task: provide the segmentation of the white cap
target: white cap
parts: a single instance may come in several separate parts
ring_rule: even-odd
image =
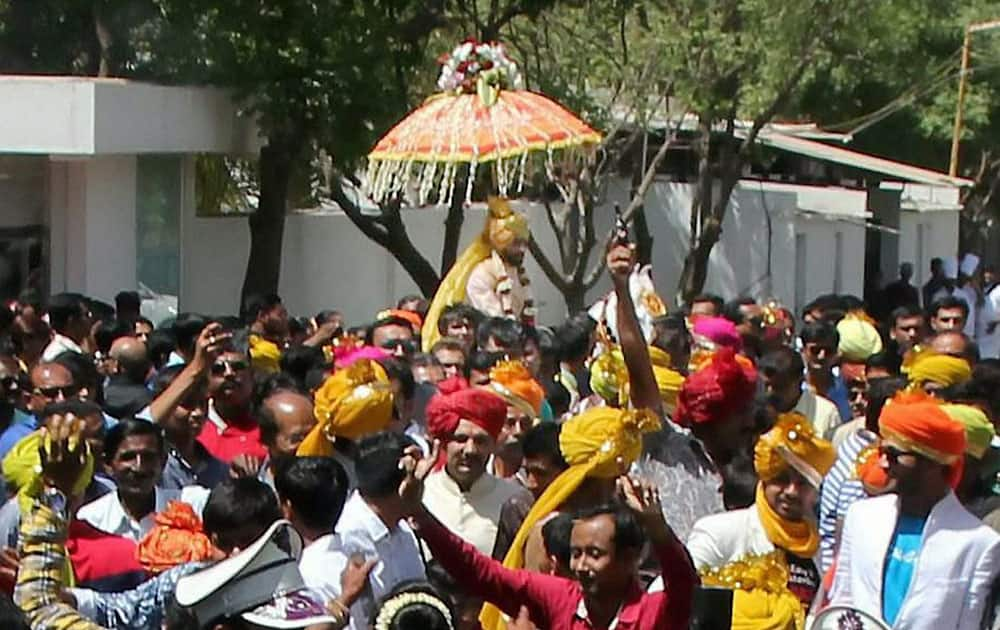
[[[978,267],[980,259],[977,255],[968,252],[962,259],[960,267],[960,270],[963,275],[972,276]]]

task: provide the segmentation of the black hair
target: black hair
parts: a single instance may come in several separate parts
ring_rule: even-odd
[[[939,257],[933,257],[930,261],[930,266],[932,270],[936,267],[941,267],[943,264],[943,259]]]
[[[436,341],[431,348],[431,354],[435,354],[440,350],[444,350],[457,351],[462,352],[465,356],[465,345],[459,340],[452,337],[442,337]]]
[[[984,399],[991,410],[991,418],[1000,418],[1000,359],[989,358],[978,362],[973,368],[971,383],[985,394]]]
[[[109,353],[113,342],[119,338],[123,337],[130,336],[134,333],[134,329],[130,328],[127,322],[117,319],[111,320],[102,320],[96,327],[94,331],[94,339],[98,350],[105,354]]]
[[[416,385],[413,376],[412,371],[406,363],[398,359],[391,357],[379,359],[379,364],[384,368],[389,379],[398,381],[400,384],[400,392],[404,400],[410,400],[414,397]]]
[[[923,317],[925,316],[924,311],[914,304],[904,304],[894,309],[890,316],[890,322],[891,326],[895,326],[897,321],[904,318]]]
[[[275,472],[274,481],[276,491],[281,500],[290,502],[297,516],[304,524],[313,529],[332,531],[342,512],[348,493],[349,483],[347,473],[341,464],[329,457],[292,457],[280,462]]]
[[[409,361],[411,368],[424,367],[431,367],[440,366],[440,363],[434,355],[430,353],[424,353],[417,353],[412,356]]]
[[[900,377],[890,377],[886,378],[877,378],[869,380],[867,394],[866,426],[871,430],[877,430],[879,417],[886,402],[907,386],[907,379]]]
[[[559,418],[568,412],[572,402],[571,395],[567,388],[560,382],[552,380],[543,383],[545,390],[545,398],[553,412],[554,417]]]
[[[523,458],[530,458],[544,457],[562,469],[566,469],[568,466],[561,451],[559,440],[561,425],[554,422],[542,422],[528,430],[524,435],[522,442]]]
[[[840,295],[841,306],[844,311],[849,312],[862,310],[865,308],[865,304],[863,300],[855,295],[849,294]]]
[[[410,294],[399,299],[396,308],[399,309],[403,309],[403,306],[408,302],[416,302],[418,305],[415,311],[423,317],[424,317],[428,309],[428,302],[422,295]]]
[[[933,302],[928,311],[928,318],[936,317],[938,312],[943,309],[951,309],[960,308],[963,314],[963,319],[968,319],[969,313],[969,306],[967,302],[953,295],[948,295]]]
[[[320,326],[328,321],[337,317],[342,317],[340,311],[329,309],[325,309],[316,314],[314,320],[317,326]]]
[[[721,296],[711,293],[701,293],[692,298],[688,303],[689,306],[688,310],[690,310],[690,305],[701,302],[709,302],[713,304],[716,315],[721,315],[725,305],[725,301]]]
[[[148,421],[134,418],[126,418],[121,420],[107,431],[104,443],[104,460],[108,463],[113,461],[122,443],[126,438],[134,436],[155,436],[157,447],[162,457],[166,459],[165,440],[163,432],[159,426]]]
[[[745,317],[740,307],[747,306],[756,305],[756,301],[752,298],[744,296],[728,301],[721,310],[721,316],[737,325],[744,323]]]
[[[175,320],[171,328],[173,333],[177,349],[187,353],[193,353],[196,340],[202,331],[208,323],[207,319],[199,314],[191,313],[181,313]]]
[[[533,330],[537,338],[537,343],[541,354],[545,359],[554,360],[558,360],[559,352],[559,347],[557,338],[555,332],[550,328],[546,326],[541,326],[530,329],[526,329],[526,340],[528,337],[528,330]]]
[[[523,348],[523,325],[511,319],[496,317],[491,317],[481,322],[478,326],[476,332],[477,344],[479,348],[485,348],[491,338],[496,341],[496,345],[505,349],[514,349],[520,352]]]
[[[157,372],[153,380],[153,392],[155,396],[162,394],[170,384],[180,373],[186,366],[177,364],[169,366],[163,368]]]
[[[65,351],[56,356],[52,362],[65,367],[71,374],[74,385],[81,388],[87,388],[94,399],[99,403],[103,403],[103,394],[102,379],[90,355],[85,355],[71,351]]]
[[[205,531],[222,551],[228,553],[238,548],[243,550],[260,537],[277,520],[281,519],[282,515],[274,492],[270,487],[252,476],[225,480],[212,489],[202,512],[202,519]]]
[[[297,345],[289,348],[283,352],[279,362],[281,371],[295,380],[299,388],[307,391],[306,378],[311,369],[324,368],[327,362],[325,354],[321,348],[311,346]]]
[[[760,360],[759,369],[762,374],[770,378],[777,376],[781,378],[803,378],[804,370],[804,364],[800,353],[787,346],[782,346],[765,354]]]
[[[177,347],[176,338],[171,330],[159,328],[152,331],[148,336],[146,344],[147,346],[147,353],[155,368],[159,369],[163,367],[169,358],[170,353]]]
[[[274,293],[266,294],[252,294],[247,296],[243,303],[243,307],[240,315],[243,323],[246,325],[253,323],[259,316],[261,312],[268,310],[282,304],[281,297]]]
[[[46,308],[50,326],[59,333],[65,332],[71,320],[80,318],[87,304],[86,299],[83,295],[76,293],[71,293],[67,292],[58,294],[51,297]]]
[[[574,520],[570,514],[564,512],[557,515],[546,522],[542,528],[542,534],[545,550],[547,555],[555,556],[558,562],[564,567],[569,567],[571,556],[571,538]]]
[[[616,552],[620,552],[629,549],[639,552],[645,543],[645,536],[641,525],[633,512],[627,508],[615,503],[604,503],[597,505],[590,506],[577,511],[574,515],[574,520],[587,520],[604,515],[611,516],[615,523],[615,532],[613,540]]]
[[[591,348],[591,338],[598,324],[585,311],[574,315],[556,329],[556,336],[560,350],[560,359],[567,361],[580,360],[586,358]]]
[[[141,300],[138,292],[134,291],[120,291],[115,297],[115,311],[121,316],[121,311],[128,311],[138,313],[141,306]]]
[[[493,368],[499,361],[503,360],[504,356],[501,352],[474,351],[468,358],[465,365],[465,376],[468,377],[472,371],[487,372]]]
[[[483,316],[480,312],[471,306],[465,303],[457,303],[444,308],[438,320],[438,330],[441,335],[445,335],[448,327],[454,323],[464,320],[468,322],[472,330],[475,330]]]
[[[843,305],[841,300],[836,294],[825,294],[819,296],[807,304],[803,309],[803,315],[812,311],[821,311],[824,315],[828,312],[835,311],[843,311]]]
[[[375,499],[387,497],[396,493],[404,477],[404,473],[398,466],[405,449],[415,444],[409,437],[395,432],[384,431],[363,438],[359,443],[355,466],[358,483],[358,489],[362,496]]]
[[[884,351],[869,356],[865,361],[865,366],[866,370],[881,368],[892,374],[898,374],[901,363],[901,358],[896,352]]]
[[[131,323],[133,327],[133,332],[135,324],[143,324],[150,327],[151,329],[155,329],[153,322],[149,319],[145,317],[140,315],[134,319]]]
[[[288,330],[290,335],[305,334],[309,329],[310,325],[308,319],[300,317],[288,317]]]
[[[420,581],[408,581],[400,584],[379,602],[378,607],[379,612],[388,603],[395,598],[413,593],[419,593],[428,595],[438,600],[446,607],[447,615],[437,607],[425,602],[416,602],[400,607],[388,624],[389,630],[450,630],[457,626],[453,603],[444,593],[428,582]],[[377,619],[378,613],[372,619]]]
[[[720,475],[723,481],[722,486],[723,503],[726,510],[734,510],[747,508],[755,502],[756,487],[758,482],[758,477],[751,458],[748,453],[743,450],[738,450],[728,462],[720,467]]]
[[[366,345],[374,345],[374,335],[375,331],[381,328],[391,326],[395,326],[404,328],[413,332],[413,324],[408,320],[402,317],[394,315],[388,315],[373,322],[367,330],[366,337]]]
[[[835,350],[839,344],[839,334],[834,324],[825,320],[809,322],[804,325],[800,333],[800,338],[803,343],[829,343]]]

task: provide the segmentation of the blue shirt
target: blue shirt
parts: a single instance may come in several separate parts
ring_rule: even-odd
[[[33,415],[27,414],[15,408],[13,416],[10,425],[0,435],[0,459],[2,459],[19,441],[33,432],[38,428],[36,419]]]
[[[882,599],[882,616],[889,625],[895,624],[897,617],[908,592],[920,553],[925,519],[900,515],[886,558]]]
[[[825,396],[835,404],[840,414],[842,421],[846,422],[852,419],[849,396],[850,397],[849,391],[841,375],[835,371],[832,380],[832,384]]]

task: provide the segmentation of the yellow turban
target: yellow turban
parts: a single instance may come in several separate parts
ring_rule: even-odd
[[[537,522],[557,509],[576,491],[586,478],[591,477],[608,479],[617,477],[642,454],[642,434],[658,430],[661,425],[659,418],[648,410],[624,410],[607,407],[595,407],[587,410],[565,422],[560,432],[560,449],[569,468],[560,474],[538,499],[524,520],[504,560],[505,568],[522,569],[524,545]],[[506,630],[499,609],[487,603],[479,617],[485,630]]]
[[[781,550],[764,555],[744,557],[721,567],[702,571],[702,585],[728,588],[734,591],[731,629],[736,630],[802,630],[805,626],[805,614],[800,601],[787,587],[789,572]]]
[[[43,431],[38,430],[19,440],[3,459],[2,469],[5,482],[9,490],[16,490],[22,513],[28,513],[32,508],[32,503],[44,490],[39,453],[39,448],[42,443]],[[76,496],[81,496],[89,485],[93,476],[95,467],[94,458],[88,448],[85,455],[86,459],[84,468],[74,485],[72,493]],[[46,439],[46,445],[50,440]]]
[[[861,315],[851,312],[837,324],[837,331],[840,339],[838,348],[839,352],[846,361],[854,363],[863,363],[871,356],[882,351],[883,345],[880,335],[876,327]]]
[[[422,350],[427,353],[439,339],[438,322],[445,307],[465,301],[468,278],[478,264],[492,255],[492,251],[505,249],[516,239],[528,239],[530,235],[529,225],[525,216],[512,210],[507,200],[491,196],[488,200],[489,211],[486,224],[482,232],[461,254],[443,279],[430,305],[421,330]]]
[[[972,377],[971,367],[967,361],[961,358],[948,355],[938,354],[928,350],[925,350],[914,356],[908,368],[904,369],[913,387],[918,387],[928,382],[934,383],[947,387],[967,381]]]
[[[995,435],[995,428],[986,415],[981,409],[970,405],[960,404],[946,404],[941,407],[952,419],[960,423],[965,428],[966,444],[966,454],[980,460],[988,450]]]
[[[280,369],[281,350],[275,343],[252,333],[249,337],[249,345],[252,364],[255,371],[267,374],[279,373]]]
[[[629,382],[627,370],[621,350],[617,346],[608,351],[603,352],[594,359],[590,367],[590,388],[611,406],[625,406],[628,399],[628,388]]]
[[[778,476],[790,466],[804,476],[816,487],[820,486],[822,479],[832,466],[836,458],[836,451],[831,443],[816,436],[815,432],[811,424],[802,414],[792,412],[779,415],[777,422],[769,431],[760,436],[754,448],[754,466],[761,480],[768,481]]]
[[[297,456],[329,456],[333,454],[332,439],[337,436],[354,439],[383,430],[390,421],[393,409],[393,396],[389,380],[383,368],[374,361],[362,359],[347,367],[338,370],[324,382],[315,395],[314,414],[318,422],[297,449]]]
[[[680,373],[672,369],[672,358],[669,353],[655,346],[649,346],[649,353],[655,378],[660,395],[668,414],[672,414],[675,408],[679,392],[686,378]]]

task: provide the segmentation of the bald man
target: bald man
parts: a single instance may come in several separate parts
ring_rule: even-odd
[[[78,397],[80,388],[73,380],[71,372],[62,365],[54,363],[39,363],[31,370],[30,377],[31,390],[27,393],[27,410],[31,415],[25,414],[18,417],[17,421],[12,421],[0,436],[0,458],[6,455],[17,442],[38,428],[36,418],[48,404]],[[11,374],[13,366],[9,364],[0,368],[0,379]],[[0,362],[1,366],[6,362]]]
[[[978,348],[975,342],[959,330],[951,331],[939,332],[928,341],[928,345],[930,349],[939,354],[944,354],[965,359],[973,366],[978,362],[979,354]]]
[[[119,419],[133,415],[151,403],[152,397],[146,383],[151,373],[152,364],[148,356],[145,344],[137,338],[129,336],[117,338],[113,343],[109,353],[113,363],[113,371],[104,390],[104,407],[106,412],[113,417]]]

